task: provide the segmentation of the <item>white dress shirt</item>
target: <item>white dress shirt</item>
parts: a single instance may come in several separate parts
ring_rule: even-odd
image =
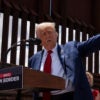
[[[65,76],[64,70],[58,56],[57,47],[57,43],[55,47],[55,48],[52,49],[53,52],[51,54],[52,61],[51,68],[51,74],[57,76],[64,78],[66,80],[65,83],[66,81],[65,85],[65,89],[63,90],[59,90],[51,91],[51,94],[54,95],[60,94],[68,92],[75,90],[74,89],[71,82],[69,83],[68,79],[66,79],[66,74]],[[41,64],[40,70],[43,71],[44,67],[44,65],[47,55],[47,51],[48,50],[44,49],[44,52]]]

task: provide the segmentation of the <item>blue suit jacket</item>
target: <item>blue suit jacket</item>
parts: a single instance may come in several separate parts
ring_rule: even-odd
[[[95,36],[86,41],[82,42],[69,42],[66,44],[62,46],[58,45],[58,55],[62,65],[67,77],[72,81],[75,88],[74,100],[93,100],[93,95],[92,97],[91,89],[89,85],[88,81],[86,77],[85,70],[85,68],[82,63],[82,57],[87,56],[93,52],[98,51],[96,50],[100,50],[100,35],[96,35],[98,36]],[[38,52],[29,59],[29,67],[33,68],[35,70],[39,70],[40,68],[41,61],[43,53],[43,51],[39,51],[41,52]]]

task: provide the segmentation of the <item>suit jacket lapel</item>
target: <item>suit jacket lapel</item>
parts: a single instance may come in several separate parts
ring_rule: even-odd
[[[60,46],[59,44],[57,47],[58,56],[63,68],[66,74],[65,62],[63,61],[65,61],[64,58],[65,60],[64,54],[64,50],[63,45]]]
[[[57,48],[58,56],[64,70],[65,71],[64,56],[64,53],[63,46],[58,45]],[[39,51],[39,55],[38,53],[36,60],[37,59],[35,63],[36,63],[35,71],[36,70],[40,70],[41,63],[44,51],[43,49],[40,53]]]
[[[44,50],[40,51],[42,52],[39,52],[36,58],[35,66],[36,65],[34,68],[36,70],[40,70],[41,63],[43,55]]]

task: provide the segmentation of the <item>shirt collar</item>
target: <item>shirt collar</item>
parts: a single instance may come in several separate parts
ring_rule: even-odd
[[[52,49],[53,53],[56,52],[57,52],[57,44],[56,42],[56,46]],[[44,54],[47,54],[47,51],[44,47]]]

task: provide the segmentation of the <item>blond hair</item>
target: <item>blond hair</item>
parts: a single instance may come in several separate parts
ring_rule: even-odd
[[[38,34],[42,31],[40,30],[43,30],[48,27],[50,27],[55,30],[56,30],[55,27],[55,23],[53,22],[43,22],[39,24],[37,24],[35,30],[36,28],[36,34]]]

